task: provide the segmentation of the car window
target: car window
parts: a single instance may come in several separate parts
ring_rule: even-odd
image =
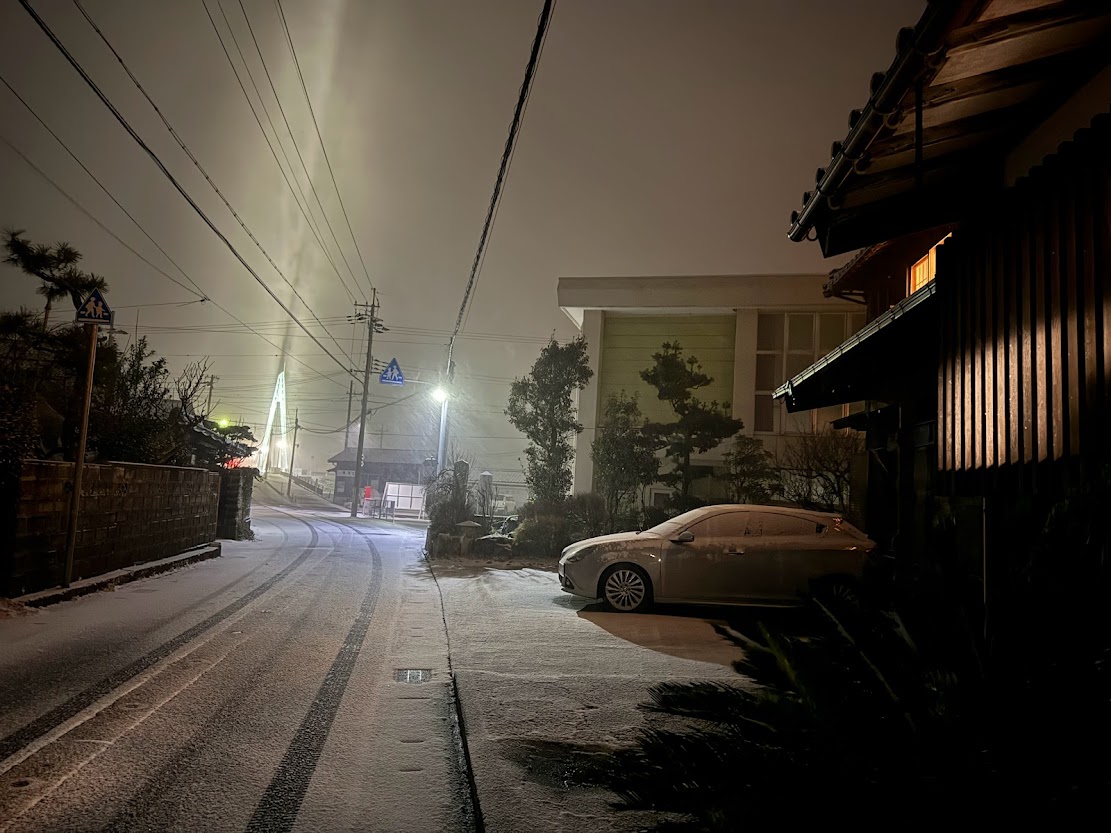
[[[776,513],[751,513],[746,529],[746,536],[790,536],[813,535],[819,534],[822,530],[821,526],[813,520],[798,516]]]
[[[665,537],[669,537],[677,531],[683,528],[689,523],[702,514],[702,510],[696,509],[679,515],[650,528],[645,531]]]
[[[688,528],[694,534],[696,541],[700,538],[738,538],[745,535],[747,512],[726,512],[711,516]]]

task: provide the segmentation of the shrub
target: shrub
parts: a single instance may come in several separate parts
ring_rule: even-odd
[[[472,519],[476,508],[473,492],[467,480],[468,470],[458,464],[456,468],[444,470],[425,481],[425,504],[430,523],[430,540],[440,533],[454,533],[457,524]]]
[[[550,557],[557,560],[562,550],[572,542],[573,538],[571,521],[568,512],[568,501],[532,501],[524,505],[519,514],[521,522],[515,534],[514,545],[514,555],[530,557]]]
[[[591,492],[577,494],[568,499],[566,503],[566,511],[571,529],[571,533],[574,540],[580,540],[605,534],[614,531],[610,526],[611,519],[607,510],[606,501],[600,494]]]

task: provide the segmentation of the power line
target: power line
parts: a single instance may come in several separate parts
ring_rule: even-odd
[[[256,110],[237,67],[234,62],[208,6],[206,0],[201,1],[211,25],[241,91],[293,199],[326,259],[350,300],[355,302],[355,296],[347,285],[325,245],[318,225],[306,209],[308,202],[298,180],[291,181]],[[292,174],[293,168],[291,164],[259,92],[253,76],[231,28],[229,21],[221,5],[220,10],[236,50],[240,56],[267,120],[270,124],[283,156]],[[355,282],[365,298],[367,296]]]
[[[387,407],[400,404],[422,394],[421,390],[396,400],[391,401],[374,408],[368,408],[365,413],[353,418],[351,422],[346,425],[336,429],[322,430],[313,431],[312,433],[329,434],[340,433],[349,430],[350,426],[361,419],[365,416],[370,416]]]
[[[284,350],[254,329],[208,295],[184,269],[152,236],[147,230],[88,167],[5,79],[0,75],[0,80],[39,123],[112,201],[189,283],[196,287],[198,299],[211,304],[234,320],[252,334],[257,336],[284,355],[319,375],[324,376],[305,362]],[[151,263],[100,223],[96,221],[99,226],[146,262]],[[188,291],[192,291],[152,264],[161,274]]]
[[[348,373],[350,369],[325,347],[315,335],[311,334],[300,320],[255,271],[231,242],[219,229],[172,174],[154,151],[150,148],[108,98],[30,4],[29,0],[18,0],[40,28],[109,110],[131,137],[146,153],[169,181],[256,281],[301,329],[310,336],[323,353]]]
[[[315,313],[294,285],[289,281],[273,259],[241,217],[201,163],[175,129],[103,32],[85,9],[80,0],[72,0],[78,9],[116,59],[135,86],[148,102],[173,138],[218,196],[241,227],[274,269],[317,323],[321,323]],[[347,355],[338,340],[321,325],[340,351]],[[350,362],[355,360],[347,356]]]
[[[196,295],[199,300],[191,303],[206,301],[206,297],[187,286],[173,277],[156,265],[114,233],[70,194],[43,171],[21,151],[5,137],[0,134],[0,140],[16,154],[34,171],[87,217],[121,245],[157,272],[186,291]]]
[[[0,81],[36,120],[101,189],[144,234],[172,264],[172,259],[158,243],[149,234],[135,218],[103,184],[97,176],[84,164],[61,138],[38,114],[34,109],[4,77],[0,74]],[[177,281],[161,270],[129,246],[123,244],[150,265],[173,282],[202,299],[208,297],[203,289],[191,278],[182,271],[183,276],[194,287],[195,291],[183,286]],[[61,192],[69,198],[62,189],[28,160],[29,164]],[[100,222],[96,221],[98,225],[107,230]]]
[[[476,283],[504,183],[511,161],[522,118],[547,32],[554,0],[545,0],[538,20],[537,29],[506,141],[480,238],[462,300],[452,332],[448,347],[449,365],[452,348],[460,330]]]
[[[322,150],[324,159],[340,205],[346,224],[368,284],[373,288],[373,282],[370,277],[347,211],[331,164],[304,78],[280,0],[275,0],[281,22],[291,53],[307,106],[309,110],[316,134]]]
[[[358,281],[350,265],[334,231],[300,150],[269,70],[244,5],[243,0],[239,0],[239,5],[257,54],[282,118],[298,159],[305,174],[311,192],[316,200],[320,213],[345,264],[354,282],[358,285]]]

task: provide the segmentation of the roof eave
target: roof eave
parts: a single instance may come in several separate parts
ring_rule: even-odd
[[[870,146],[893,117],[898,117],[902,101],[922,75],[937,69],[936,55],[943,48],[945,35],[953,25],[965,3],[960,0],[936,0],[930,3],[915,27],[900,30],[896,40],[897,52],[895,58],[862,111],[854,111],[849,132],[832,157],[829,166],[823,171],[819,169],[816,192],[805,201],[801,211],[794,213],[787,237],[794,242],[801,242],[807,238],[821,212],[830,210],[829,199],[841,186]]]

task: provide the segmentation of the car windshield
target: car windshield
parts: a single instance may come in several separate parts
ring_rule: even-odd
[[[684,513],[650,528],[644,531],[664,537],[667,537],[693,522],[704,514],[703,510],[699,509],[695,509]]]

